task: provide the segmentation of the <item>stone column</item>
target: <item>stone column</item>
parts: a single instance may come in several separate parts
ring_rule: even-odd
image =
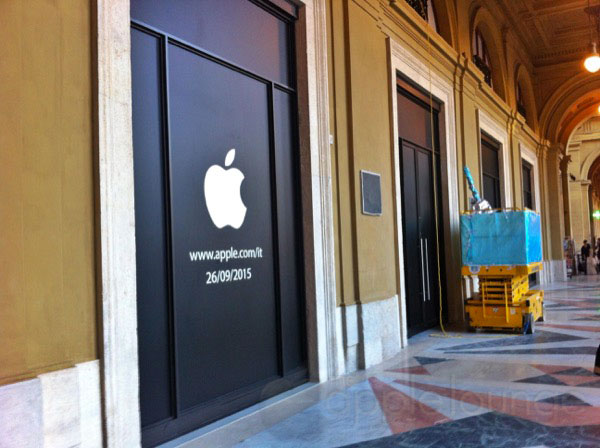
[[[549,205],[548,210],[548,218],[550,222],[550,235],[551,247],[550,258],[553,260],[563,260],[563,255],[562,243],[564,236],[563,207],[561,196],[562,184],[560,173],[560,165],[563,152],[562,145],[553,145],[547,153],[547,176]]]
[[[581,185],[579,181],[569,181],[570,209],[571,236],[575,242],[575,244],[580,246],[583,239],[582,212],[581,189]]]
[[[549,254],[550,252],[548,235],[549,231],[549,220],[546,218],[548,206],[548,185],[546,180],[547,176],[547,156],[548,146],[544,144],[540,144],[536,150],[536,154],[539,162],[540,190],[540,211],[542,218],[542,236],[543,256],[545,260],[550,259]]]
[[[573,180],[569,182],[570,198],[570,207],[571,235],[574,240],[577,247],[581,246],[584,239],[590,240],[592,236],[591,222],[590,222],[592,210],[590,208],[589,191],[591,182],[588,180]]]
[[[541,177],[543,181],[543,192],[542,222],[544,242],[544,267],[546,271],[544,277],[546,281],[556,281],[566,279],[566,272],[562,246],[564,234],[563,198],[561,194],[562,188],[562,181],[560,173],[560,168],[563,151],[563,146],[558,144],[550,145],[545,141],[539,149],[541,153],[543,162],[543,173]]]
[[[570,200],[569,189],[569,181],[568,168],[570,161],[570,156],[564,156],[561,161],[560,168],[562,189],[563,207],[563,212],[564,228],[565,236],[571,236],[572,234],[570,214],[571,214]]]

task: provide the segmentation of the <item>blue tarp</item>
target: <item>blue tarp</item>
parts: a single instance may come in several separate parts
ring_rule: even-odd
[[[461,233],[462,261],[464,266],[521,265],[542,261],[541,232],[541,222],[540,215],[530,210],[518,211],[508,210],[461,215]]]

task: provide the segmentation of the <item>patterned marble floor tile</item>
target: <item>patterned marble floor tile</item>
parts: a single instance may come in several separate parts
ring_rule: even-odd
[[[239,443],[240,447],[282,447],[287,448],[352,446],[357,447],[456,448],[460,447],[537,448],[600,448],[600,379],[591,372],[600,337],[600,276],[586,276],[545,288],[546,321],[538,326],[535,335],[443,333],[437,329],[410,338],[408,346],[395,359],[349,377],[356,378],[344,386],[343,380],[333,394],[327,394],[291,417],[283,418]]]
[[[515,382],[524,383],[543,384],[550,385],[560,385],[564,386],[568,384],[563,382],[556,377],[549,374],[544,375],[523,379],[522,379]]]
[[[577,386],[579,387],[596,388],[600,388],[600,380],[596,380],[588,383],[584,383]]]
[[[434,409],[441,414],[445,415],[449,420],[457,420],[489,412],[489,409],[438,395],[400,384],[396,381],[391,381],[387,383],[392,387],[399,390],[412,398],[421,402]]]
[[[473,350],[455,351],[445,351],[446,354],[459,353],[465,353],[475,355],[482,354],[495,355],[499,354],[522,355],[520,356],[527,355],[595,355],[598,347],[596,346],[577,346],[573,347],[560,347],[538,348],[511,350],[495,350],[477,351]]]
[[[416,375],[430,375],[430,373],[424,366],[420,365],[416,366],[408,367],[394,369],[390,369],[389,371],[399,373],[404,373]]]
[[[532,367],[535,367],[536,369],[549,374],[559,373],[565,374],[564,372],[570,371],[574,368],[564,365],[554,365],[536,364],[532,364]],[[575,368],[576,369],[580,369],[584,371],[589,371],[579,367]],[[591,373],[591,369],[589,372]]]
[[[565,375],[584,376],[593,377],[595,376],[592,370],[579,367],[574,367],[576,368],[568,368],[565,370],[558,370],[552,373],[555,373],[561,375]]]
[[[442,377],[462,377],[474,380],[501,381],[513,381],[539,375],[539,371],[533,367],[527,364],[515,363],[505,363],[483,362],[475,360],[454,360],[439,364],[426,366],[431,375]]]
[[[542,402],[549,403],[562,406],[591,406],[590,404],[571,394],[562,394],[551,397],[544,399],[538,401]]]
[[[444,351],[453,351],[473,349],[492,348],[496,348],[512,346],[527,345],[552,343],[572,341],[586,339],[583,337],[555,332],[545,331],[538,331],[532,335],[526,335],[503,339],[492,340],[467,344],[460,344],[453,346],[444,348]]]
[[[572,393],[577,389],[570,386],[557,386],[553,385],[498,381],[474,380],[465,375],[456,375],[444,377],[432,376],[414,376],[398,374],[394,380],[399,384],[405,384],[402,382],[417,383],[439,387],[478,394],[489,394],[535,402],[562,393]],[[386,377],[391,377],[390,372],[386,372]]]
[[[563,329],[576,331],[581,332],[600,332],[600,326],[592,326],[574,325],[556,324],[546,323],[538,325],[544,328],[548,328]]]
[[[584,406],[572,406],[565,408],[555,404],[538,401],[534,402],[526,400],[493,394],[489,393],[485,394],[462,390],[437,386],[430,384],[401,380],[396,380],[398,383],[417,388],[450,398],[466,402],[478,406],[484,406],[494,411],[531,421],[545,426],[558,427],[567,427],[575,425],[581,426],[600,425],[600,408]]]
[[[380,380],[375,377],[370,377],[369,382],[373,390],[386,417],[387,421],[392,433],[396,434],[434,425],[444,423],[450,421],[450,419],[436,410],[421,401],[415,399]]]
[[[427,365],[436,364],[447,361],[447,359],[443,358],[434,358],[418,356],[415,356],[414,359],[421,365]]]
[[[577,387],[590,383],[590,377],[586,376],[568,375],[563,375],[555,374],[554,377],[560,381],[570,386],[577,386]]]
[[[272,447],[297,448],[316,448],[338,446],[381,437],[392,434],[387,422],[386,417],[368,381],[363,381],[334,396],[322,401],[300,413],[278,423],[270,428],[255,435],[240,443],[238,447],[253,447],[268,448]]]
[[[495,412],[485,414],[443,424],[428,428],[352,445],[353,448],[414,448],[418,447],[437,448],[474,448],[478,447],[495,448],[518,448],[538,446],[543,446],[551,448],[597,448],[600,444],[600,426],[586,427],[553,428],[533,423],[529,421]]]

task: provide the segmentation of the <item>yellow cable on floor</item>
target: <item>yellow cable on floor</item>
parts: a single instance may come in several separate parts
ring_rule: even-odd
[[[439,226],[438,222],[437,183],[437,178],[435,146],[435,133],[433,113],[432,75],[432,53],[430,31],[428,24],[427,28],[428,60],[429,90],[430,114],[432,156],[432,166],[434,189],[433,187],[434,205],[434,215],[435,227],[437,270],[439,303],[439,324],[444,337],[449,337],[445,330],[443,323],[443,302],[440,266]]]

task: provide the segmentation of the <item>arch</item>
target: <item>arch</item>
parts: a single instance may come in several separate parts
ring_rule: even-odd
[[[593,176],[600,174],[600,152],[594,157],[590,157],[591,160],[589,162],[582,164],[582,175],[584,172],[587,180],[592,180]]]
[[[600,78],[585,73],[581,73],[576,76],[569,78],[566,82],[559,86],[545,103],[541,111],[539,121],[540,132],[546,139],[566,144],[572,132],[581,123],[594,114],[594,107],[582,107],[586,101],[590,103],[590,98],[600,97]]]
[[[580,156],[579,162],[576,173],[578,178],[592,180],[592,175],[600,173],[597,172],[600,167],[600,144],[598,147],[583,157]],[[590,120],[590,116],[581,122],[577,126],[570,134],[571,138],[579,133],[581,127],[585,122]],[[597,141],[595,137],[591,137],[587,139],[581,139],[581,143]],[[584,147],[579,148],[580,155]],[[568,156],[570,145],[566,150]],[[597,112],[591,115],[597,115]]]
[[[556,141],[565,145],[569,143],[571,137],[580,125],[586,121],[591,117],[598,114],[598,106],[600,103],[600,91],[595,91],[589,93],[583,97],[563,114],[556,133]]]
[[[580,154],[580,157],[577,175],[579,179],[583,179],[592,180],[593,175],[599,177],[600,171],[600,145],[594,136],[590,136],[590,138],[583,138],[582,143],[593,143],[592,150],[587,153],[583,158]],[[579,132],[580,126],[571,134],[574,135]],[[584,149],[582,145],[579,151],[582,153]],[[597,187],[600,186],[600,183],[597,183]],[[569,148],[567,148],[567,153],[568,155]]]
[[[492,71],[493,89],[505,102],[507,98],[506,83],[506,73],[504,61],[505,60],[503,50],[502,39],[498,32],[494,19],[490,12],[482,6],[475,9],[471,22],[470,35],[472,41],[474,33],[478,28],[485,42],[490,56],[490,62]],[[473,55],[472,45],[470,45],[470,49],[471,59]]]
[[[432,0],[432,4],[434,9],[439,34],[448,44],[454,48],[456,48],[456,18],[452,2],[445,0]]]
[[[531,76],[523,64],[518,63],[515,72],[515,107],[517,106],[516,101],[517,96],[516,92],[517,86],[521,86],[521,91],[523,98],[524,105],[527,111],[526,122],[533,131],[537,133],[539,128],[537,109]]]
[[[591,154],[587,157],[584,160],[580,165],[579,170],[580,168],[579,176],[583,179],[592,180],[592,177],[596,171],[597,172],[600,167],[600,150],[596,154]]]

